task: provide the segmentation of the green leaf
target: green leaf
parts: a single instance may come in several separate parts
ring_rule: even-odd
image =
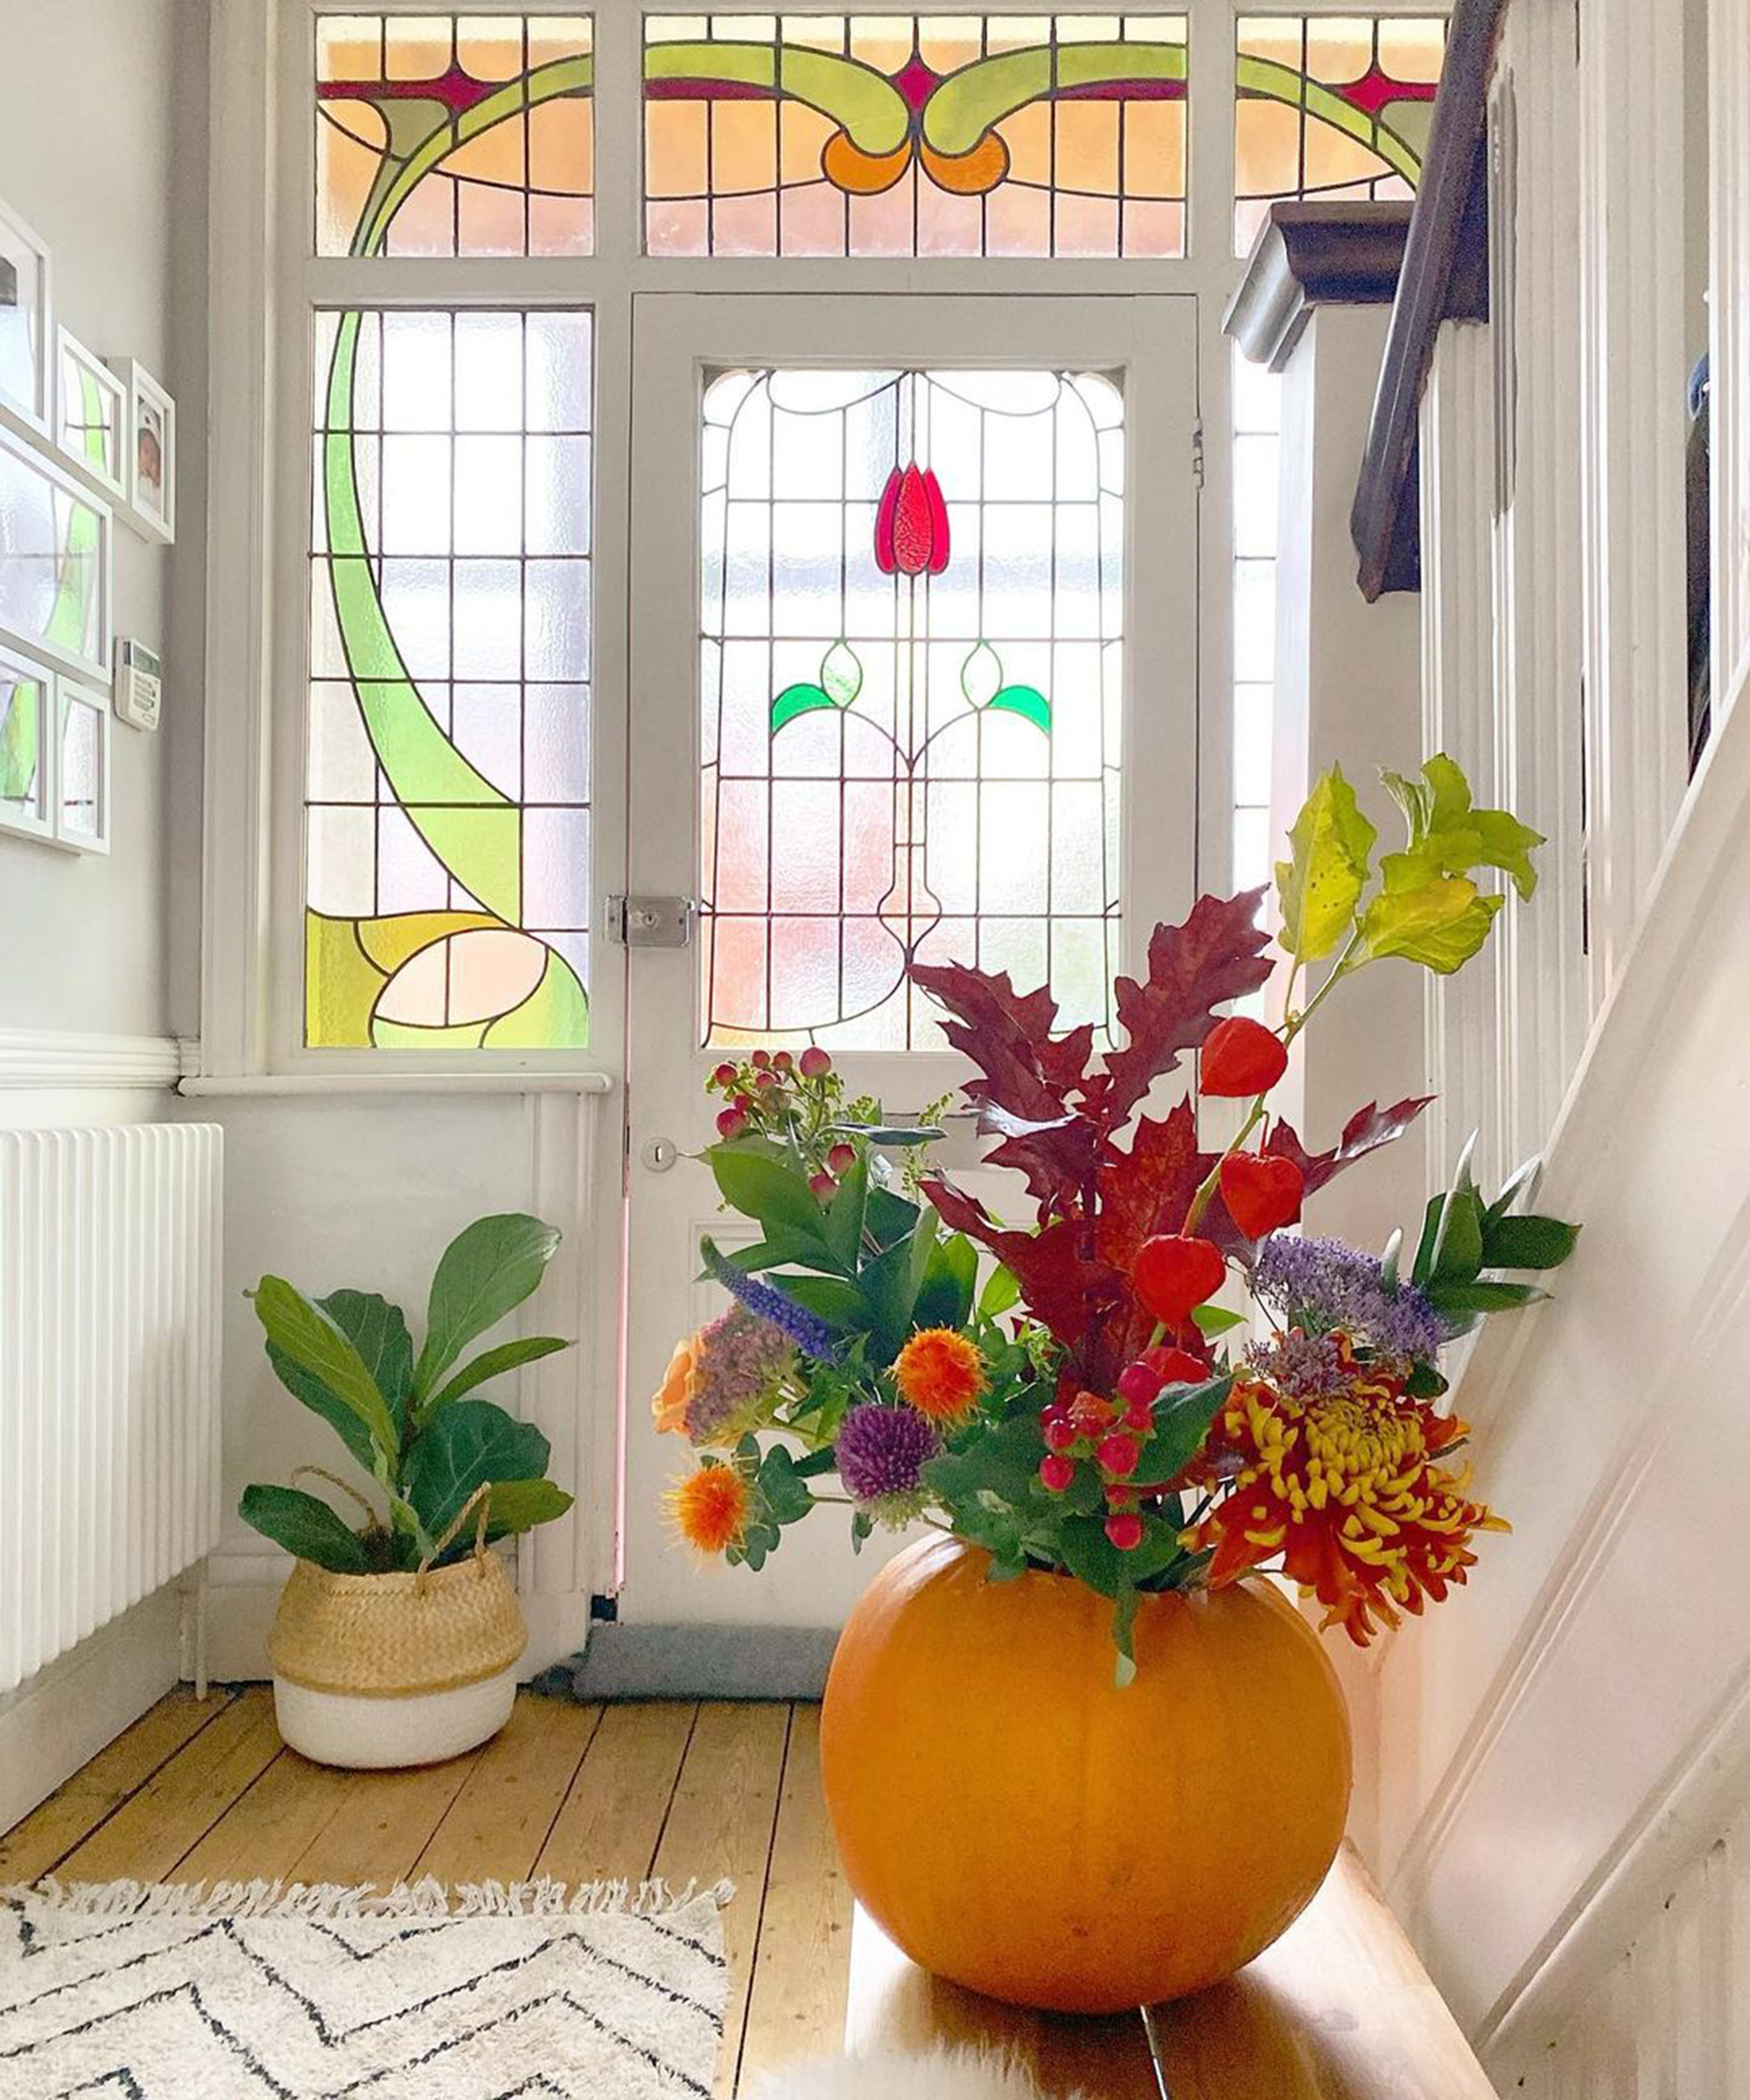
[[[1539,1156],[1532,1155],[1516,1168],[1489,1208],[1488,1215],[1500,1218],[1511,1211],[1521,1198],[1530,1194],[1540,1175],[1543,1163]]]
[[[767,1234],[792,1235],[819,1246],[827,1245],[825,1212],[800,1169],[764,1154],[718,1144],[706,1154],[721,1195],[732,1208],[755,1219]]]
[[[964,1235],[955,1233],[933,1247],[913,1313],[913,1321],[917,1327],[944,1326],[958,1330],[964,1326],[970,1315],[977,1277],[977,1252],[972,1242]]]
[[[1026,1508],[1032,1501],[1044,1447],[1036,1415],[1026,1411],[980,1432],[964,1448],[928,1461],[922,1469],[923,1480],[957,1514],[988,1495],[1016,1510]]]
[[[285,1279],[270,1275],[262,1277],[254,1294],[255,1309],[272,1348],[328,1390],[360,1423],[385,1461],[392,1467],[399,1457],[400,1438],[388,1404],[358,1349],[329,1316],[310,1303]]]
[[[1044,733],[1049,734],[1052,724],[1052,711],[1049,700],[1037,689],[1024,682],[1003,686],[989,701],[990,710],[1011,712],[1032,723]]]
[[[372,1572],[364,1544],[327,1503],[303,1490],[274,1485],[252,1485],[245,1489],[239,1504],[239,1514],[252,1528],[294,1556],[334,1573],[363,1574]]]
[[[1173,1477],[1187,1464],[1203,1443],[1214,1417],[1226,1401],[1234,1382],[1230,1374],[1177,1390],[1170,1388],[1158,1404],[1153,1430],[1143,1446],[1136,1477],[1152,1482],[1162,1482]]]
[[[1382,776],[1405,815],[1409,833],[1409,855],[1430,874],[1467,876],[1481,865],[1507,872],[1522,899],[1531,896],[1538,880],[1530,855],[1544,837],[1504,809],[1474,808],[1471,788],[1461,768],[1444,753],[1424,761],[1423,784],[1391,774]]]
[[[1389,1237],[1382,1256],[1381,1265],[1382,1280],[1388,1292],[1396,1294],[1399,1287],[1399,1276],[1404,1236],[1401,1228],[1394,1228]]]
[[[493,1538],[522,1533],[564,1515],[572,1507],[574,1498],[549,1479],[531,1479],[495,1482],[490,1497],[488,1536]]]
[[[805,1239],[801,1235],[781,1230],[748,1246],[725,1250],[725,1259],[746,1273],[755,1274],[792,1264],[843,1276],[845,1267],[820,1239]]]
[[[869,1183],[867,1152],[859,1150],[856,1159],[841,1180],[826,1211],[824,1231],[827,1244],[834,1257],[844,1268],[854,1272],[861,1248]]]
[[[316,1301],[354,1345],[382,1396],[399,1430],[403,1427],[413,1382],[413,1344],[402,1311],[379,1295],[342,1288]]]
[[[1483,1260],[1482,1212],[1480,1200],[1474,1189],[1457,1186],[1446,1198],[1432,1252],[1430,1277],[1433,1282],[1469,1281],[1477,1276]]]
[[[537,1336],[514,1339],[485,1351],[461,1368],[421,1410],[421,1421],[428,1420],[438,1410],[491,1380],[526,1364],[539,1360],[572,1346],[570,1342],[559,1337]]]
[[[359,1414],[318,1378],[292,1361],[270,1340],[265,1346],[269,1362],[285,1389],[332,1427],[355,1460],[368,1474],[374,1473],[378,1460],[378,1448],[370,1429]]]
[[[1113,1624],[1113,1639],[1116,1650],[1115,1684],[1119,1690],[1125,1689],[1135,1681],[1138,1672],[1134,1654],[1134,1625],[1140,1600],[1139,1593],[1132,1584],[1123,1587],[1116,1597]]]
[[[1561,1220],[1536,1214],[1497,1216],[1492,1210],[1484,1216],[1482,1227],[1482,1266],[1502,1269],[1545,1270],[1561,1266],[1574,1252],[1579,1228]]]
[[[940,1142],[947,1134],[938,1126],[928,1124],[836,1124],[828,1126],[829,1134],[847,1138],[863,1138],[879,1149],[906,1149]]]
[[[1504,901],[1500,896],[1483,897],[1467,878],[1431,873],[1424,864],[1407,855],[1392,855],[1382,863],[1385,886],[1368,905],[1362,919],[1362,956],[1368,962],[1396,956],[1420,964],[1441,975],[1452,975],[1480,949]]]
[[[1337,766],[1317,780],[1290,834],[1292,858],[1275,868],[1282,914],[1281,946],[1304,963],[1329,955],[1348,934],[1369,872],[1376,829],[1360,810],[1353,788]]]
[[[537,1480],[545,1475],[551,1453],[548,1440],[533,1424],[519,1422],[493,1403],[466,1399],[453,1403],[434,1416],[411,1445],[405,1473],[405,1491],[426,1532],[435,1540],[449,1527],[477,1488],[486,1481],[498,1484]]]
[[[781,1445],[774,1445],[764,1454],[755,1480],[772,1522],[781,1527],[808,1516],[816,1503],[806,1478],[801,1475],[791,1452]]]
[[[1215,1304],[1208,1304],[1193,1309],[1190,1316],[1193,1323],[1206,1338],[1214,1338],[1247,1324],[1246,1316]]]
[[[878,1185],[871,1185],[865,1213],[865,1228],[879,1249],[887,1247],[908,1235],[922,1213],[919,1205]]]
[[[534,1292],[562,1236],[556,1228],[522,1213],[485,1216],[466,1227],[444,1252],[434,1275],[428,1303],[427,1332],[414,1381],[416,1396],[428,1396],[466,1347]]]
[[[977,1304],[978,1313],[983,1320],[992,1320],[999,1317],[1019,1302],[1020,1292],[1018,1281],[1006,1267],[998,1263],[992,1270],[979,1294]]]
[[[838,1277],[780,1274],[772,1276],[771,1283],[799,1305],[834,1326],[853,1332],[862,1332],[869,1325],[870,1312],[865,1296],[858,1284]]]
[[[1424,1285],[1432,1274],[1434,1251],[1438,1237],[1446,1197],[1442,1194],[1431,1198],[1424,1210],[1423,1223],[1416,1255],[1411,1270],[1411,1281],[1418,1286]]]
[[[770,724],[774,733],[780,730],[790,720],[806,712],[835,708],[835,702],[821,685],[809,682],[798,682],[787,687],[774,697],[771,704]]]
[[[869,1313],[872,1358],[878,1366],[890,1363],[913,1328],[914,1310],[935,1242],[939,1222],[934,1211],[922,1213],[908,1235],[887,1247],[861,1270],[858,1283]]]
[[[1440,1314],[1493,1312],[1513,1309],[1545,1300],[1550,1294],[1538,1285],[1497,1281],[1489,1279],[1442,1281],[1438,1279],[1428,1286],[1427,1297]]]

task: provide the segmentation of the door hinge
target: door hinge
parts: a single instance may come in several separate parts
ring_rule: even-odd
[[[696,910],[696,900],[687,896],[615,895],[607,898],[607,935],[611,942],[629,948],[680,948],[690,944]]]
[[[1200,419],[1194,426],[1192,436],[1192,473],[1194,486],[1200,491],[1205,484],[1205,448],[1203,427]]]

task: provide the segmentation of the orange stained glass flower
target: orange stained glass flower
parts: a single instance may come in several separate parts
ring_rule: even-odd
[[[1222,1501],[1197,1529],[1198,1544],[1214,1550],[1208,1581],[1215,1588],[1271,1561],[1326,1607],[1324,1626],[1340,1625],[1358,1646],[1446,1595],[1476,1562],[1470,1544],[1475,1532],[1510,1528],[1469,1494],[1469,1474],[1439,1466],[1436,1458],[1466,1435],[1466,1424],[1405,1394],[1401,1379],[1355,1361],[1346,1338],[1340,1338],[1339,1381],[1330,1391],[1292,1399],[1256,1379],[1237,1381],[1212,1429],[1208,1450],[1219,1478],[1223,1458],[1239,1462]]]
[[[706,1465],[683,1477],[670,1488],[667,1498],[669,1513],[682,1540],[702,1554],[719,1555],[738,1543],[745,1533],[750,1512],[751,1494],[747,1482],[733,1465]]]
[[[894,1381],[902,1397],[920,1414],[935,1423],[953,1423],[965,1420],[987,1387],[984,1368],[976,1347],[964,1335],[949,1328],[930,1328],[916,1332],[900,1352],[893,1367]]]

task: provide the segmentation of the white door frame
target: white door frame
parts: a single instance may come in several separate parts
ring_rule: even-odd
[[[1182,295],[1054,296],[704,295],[655,293],[634,299],[628,841],[628,886],[639,893],[696,894],[700,816],[698,618],[702,396],[707,368],[802,365],[1062,368],[1122,372],[1125,396],[1124,817],[1121,830],[1122,968],[1138,970],[1153,921],[1186,911],[1195,895],[1197,790],[1196,302]],[[684,1157],[672,1171],[646,1164],[655,1139],[696,1152],[711,1135],[703,1078],[724,1053],[701,1047],[697,948],[633,950],[628,959],[626,1370],[622,1615],[644,1624],[680,1621],[836,1624],[854,1590],[848,1544],[823,1516],[797,1532],[757,1580],[740,1570],[701,1571],[665,1547],[657,1503],[682,1453],[650,1432],[644,1405],[679,1334],[712,1310],[712,1292],[695,1285],[697,1233],[717,1224],[710,1176]],[[955,1086],[970,1068],[951,1052],[843,1054],[848,1083],[909,1110]]]

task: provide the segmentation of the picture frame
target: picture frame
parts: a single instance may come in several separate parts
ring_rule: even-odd
[[[32,441],[0,421],[0,644],[107,690],[113,681],[113,518],[112,506],[59,462],[40,440]]]
[[[108,853],[111,792],[111,711],[107,696],[66,676],[55,676],[55,716],[58,725],[55,774],[54,835],[57,844],[73,850],[88,853]]]
[[[0,407],[46,438],[52,426],[54,380],[51,255],[47,246],[13,208],[0,199]]]
[[[60,738],[50,732],[56,720],[55,674],[17,652],[0,648],[0,831],[43,841],[53,840],[58,807],[55,788]]]
[[[127,480],[130,413],[128,388],[122,380],[63,326],[57,330],[56,440],[60,450],[77,473],[113,500],[126,503],[130,500]]]
[[[110,368],[127,391],[127,522],[142,534],[168,544],[175,538],[176,464],[175,459],[176,409],[173,398],[138,360],[130,357],[108,360]]]

